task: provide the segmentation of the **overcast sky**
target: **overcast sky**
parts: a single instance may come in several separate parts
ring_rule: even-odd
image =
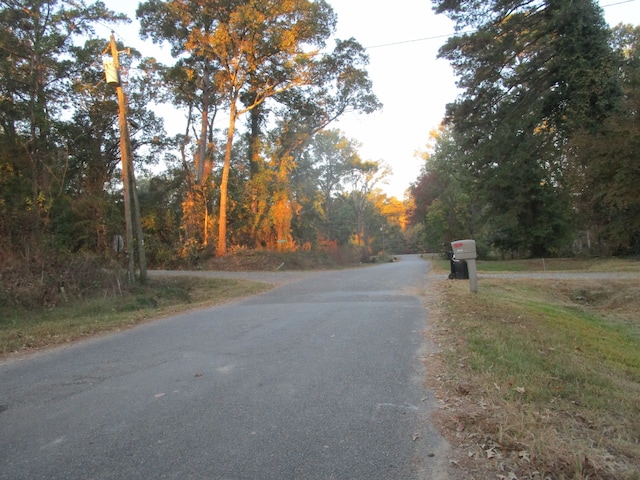
[[[456,98],[455,78],[447,61],[437,59],[438,49],[453,32],[453,25],[446,17],[434,14],[429,0],[396,0],[392,2],[379,0],[328,0],[338,15],[337,39],[353,37],[366,47],[370,58],[369,73],[374,85],[374,91],[384,106],[382,111],[366,116],[349,115],[333,126],[361,143],[360,154],[366,160],[382,160],[392,168],[394,175],[383,188],[389,194],[402,199],[405,191],[418,175],[423,162],[414,155],[417,150],[425,150],[429,132],[439,125],[444,115],[446,105]],[[640,25],[640,0],[600,0],[607,22],[612,26],[622,22]],[[116,27],[116,35],[129,45],[138,48],[144,56],[156,56],[167,64],[171,59],[162,60],[162,56],[168,54],[168,49],[161,50],[149,42],[143,44],[138,37],[138,28],[135,22],[130,27]],[[126,13],[134,20],[138,1],[104,0],[107,6],[116,11]],[[96,31],[108,37],[110,31]],[[175,133],[168,124],[168,131]],[[227,125],[218,125],[221,129]]]

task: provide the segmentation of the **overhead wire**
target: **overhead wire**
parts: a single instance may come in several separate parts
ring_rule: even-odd
[[[455,34],[453,32],[448,34],[443,34],[420,38],[400,41],[393,42],[369,46],[364,48],[368,50],[379,48],[395,46],[405,44],[434,40],[442,38],[448,38]],[[602,9],[614,6],[631,3],[638,1],[639,0],[623,0],[617,2],[604,5],[601,6]],[[473,32],[469,30],[463,30],[465,31],[457,32],[462,34],[467,33]]]

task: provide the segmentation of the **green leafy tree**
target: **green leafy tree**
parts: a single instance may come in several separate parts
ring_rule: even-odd
[[[182,168],[174,167],[162,173],[142,179],[139,183],[141,209],[143,213],[142,222],[145,233],[147,257],[150,264],[156,267],[172,268],[177,266],[176,259],[180,258],[176,253],[181,244],[180,239],[181,232],[180,228],[182,212],[182,200],[187,183],[184,178],[186,174]]]
[[[117,123],[118,113],[118,104],[112,87],[104,85],[104,70],[99,59],[105,47],[105,39],[94,39],[71,49],[79,72],[74,76],[71,94],[75,108],[71,121],[57,122],[57,127],[65,141],[64,150],[65,173],[62,194],[54,203],[54,208],[63,215],[52,216],[52,224],[59,242],[71,250],[86,249],[93,252],[103,253],[111,249],[113,235],[122,234],[122,215],[116,212],[113,193],[120,191],[120,134]],[[144,168],[156,163],[166,145],[162,122],[148,107],[156,90],[148,86],[148,73],[145,62],[138,66],[139,56],[134,50],[123,61],[122,77],[130,94],[128,107],[132,151],[139,168]]]
[[[439,131],[431,133],[432,143],[422,155],[425,162],[420,176],[410,190],[414,200],[413,222],[420,222],[425,226],[424,231],[427,249],[431,251],[449,250],[448,243],[456,239],[465,238],[479,238],[484,222],[485,204],[477,194],[473,179],[465,165],[465,156],[459,146],[452,128],[443,126]]]
[[[640,110],[640,28],[629,25],[620,25],[614,28],[613,47],[619,57],[619,71],[623,92],[622,104],[596,131],[586,130],[573,137],[570,144],[568,177],[577,198],[577,210],[583,231],[583,246],[586,251],[593,251],[599,254],[640,254],[640,174],[638,154],[640,150],[640,120],[637,115]]]
[[[49,244],[55,244],[57,235],[63,236],[56,241],[61,244],[75,243],[69,237],[71,231],[78,228],[68,225],[74,220],[70,210],[74,203],[69,201],[67,183],[75,165],[71,157],[81,140],[68,122],[60,120],[79,96],[73,85],[74,78],[84,75],[83,68],[87,65],[85,53],[76,46],[76,38],[91,36],[94,22],[115,22],[127,19],[105,8],[104,3],[67,2],[54,0],[17,1],[2,2],[0,9],[0,140],[0,170],[4,172],[0,179],[3,199],[0,206],[6,236],[12,245],[20,245],[34,254]],[[91,173],[92,178],[100,177]]]
[[[378,185],[385,182],[387,177],[391,174],[391,169],[380,161],[365,161],[359,160],[354,163],[345,180],[354,212],[355,227],[354,243],[368,255],[370,251],[370,242],[377,234],[379,230],[374,220],[374,216],[378,213],[375,203],[375,190]]]
[[[326,226],[331,226],[333,213],[333,200],[346,189],[345,181],[352,171],[360,161],[357,151],[358,146],[355,142],[344,137],[339,130],[324,130],[314,136],[306,150],[308,163],[307,172],[316,182],[315,188],[319,195],[319,202],[318,206],[323,217]],[[326,232],[326,237],[332,239],[331,235]],[[300,164],[298,170],[305,170]]]
[[[525,254],[540,255],[557,251],[558,245],[566,244],[571,235],[568,220],[571,205],[564,181],[567,143],[579,129],[595,131],[613,110],[619,96],[615,57],[609,45],[610,33],[604,21],[601,10],[594,1],[557,0],[550,2],[489,2],[434,0],[435,9],[455,20],[458,28],[473,27],[475,32],[453,36],[442,48],[440,56],[450,60],[459,78],[458,86],[464,91],[459,99],[448,107],[447,118],[454,126],[463,161],[462,167],[474,178],[470,186],[489,207],[487,213],[493,225],[495,245]]]
[[[81,74],[80,64],[74,62],[74,39],[93,34],[92,25],[98,21],[120,21],[127,18],[109,11],[100,1],[88,6],[82,2],[68,3],[55,0],[17,0],[0,4],[0,143],[2,147],[1,168],[8,177],[3,186],[9,188],[4,195],[0,209],[9,237],[15,245],[19,244],[36,251],[43,242],[45,233],[51,230],[54,202],[62,196],[68,165],[67,141],[60,119],[64,111],[71,105],[71,83],[74,76]]]

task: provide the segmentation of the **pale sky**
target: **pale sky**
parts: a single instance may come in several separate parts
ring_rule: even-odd
[[[430,131],[438,127],[445,113],[446,104],[452,102],[456,96],[455,78],[447,61],[436,59],[438,50],[453,31],[453,25],[445,16],[433,14],[430,0],[396,0],[392,2],[377,0],[328,0],[338,15],[337,38],[345,39],[352,36],[365,47],[370,57],[369,75],[373,82],[374,91],[384,106],[382,110],[371,115],[348,115],[329,128],[341,128],[345,135],[361,143],[360,153],[364,160],[382,160],[392,168],[393,174],[387,185],[381,185],[386,193],[402,200],[405,191],[418,177],[423,162],[414,155],[416,151],[425,149]],[[598,0],[604,9],[606,21],[612,26],[622,22],[640,26],[640,0]],[[168,55],[168,48],[161,50],[150,42],[142,42],[138,37],[138,27],[135,22],[130,27],[116,27],[116,35],[142,52],[143,56],[154,56],[168,64],[172,59],[162,60],[162,55]],[[135,20],[136,0],[105,0],[105,4],[113,10],[125,13]],[[111,31],[98,29],[97,34],[104,34],[106,40]],[[167,130],[174,133],[168,123]],[[185,127],[179,124],[178,131]]]

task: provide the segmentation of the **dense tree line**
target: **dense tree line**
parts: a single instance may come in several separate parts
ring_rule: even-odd
[[[640,125],[638,120],[640,84],[640,28],[624,25],[609,29],[595,0],[499,1],[433,0],[435,10],[455,20],[458,33],[441,46],[440,56],[452,62],[462,94],[447,109],[445,121],[425,154],[424,170],[411,189],[414,205],[412,223],[424,225],[424,240],[430,249],[439,249],[455,238],[476,238],[482,251],[513,256],[533,256],[567,254],[579,252],[595,254],[640,254]]]
[[[389,247],[403,249],[401,206],[377,189],[388,171],[384,164],[360,159],[357,144],[329,126],[347,112],[367,114],[380,108],[366,69],[369,58],[356,39],[332,40],[337,18],[325,0],[234,0],[198,2],[190,0],[148,0],[137,7],[142,37],[170,47],[175,63],[166,66],[118,43],[121,79],[127,93],[131,149],[136,170],[144,240],[150,265],[166,265],[241,248],[288,250],[354,245],[371,255]],[[108,39],[94,37],[95,22],[116,25],[130,20],[99,2],[89,4],[59,0],[7,0],[0,2],[0,245],[2,264],[3,302],[11,302],[16,290],[32,288],[34,272],[40,272],[43,285],[50,276],[52,291],[65,282],[64,276],[80,258],[91,258],[91,266],[122,264],[121,240],[124,228],[118,105],[113,86],[106,83],[103,68]],[[184,117],[183,134],[169,137],[154,107],[161,104],[170,104],[177,110],[173,122]],[[217,116],[227,119],[224,131],[213,127]]]

